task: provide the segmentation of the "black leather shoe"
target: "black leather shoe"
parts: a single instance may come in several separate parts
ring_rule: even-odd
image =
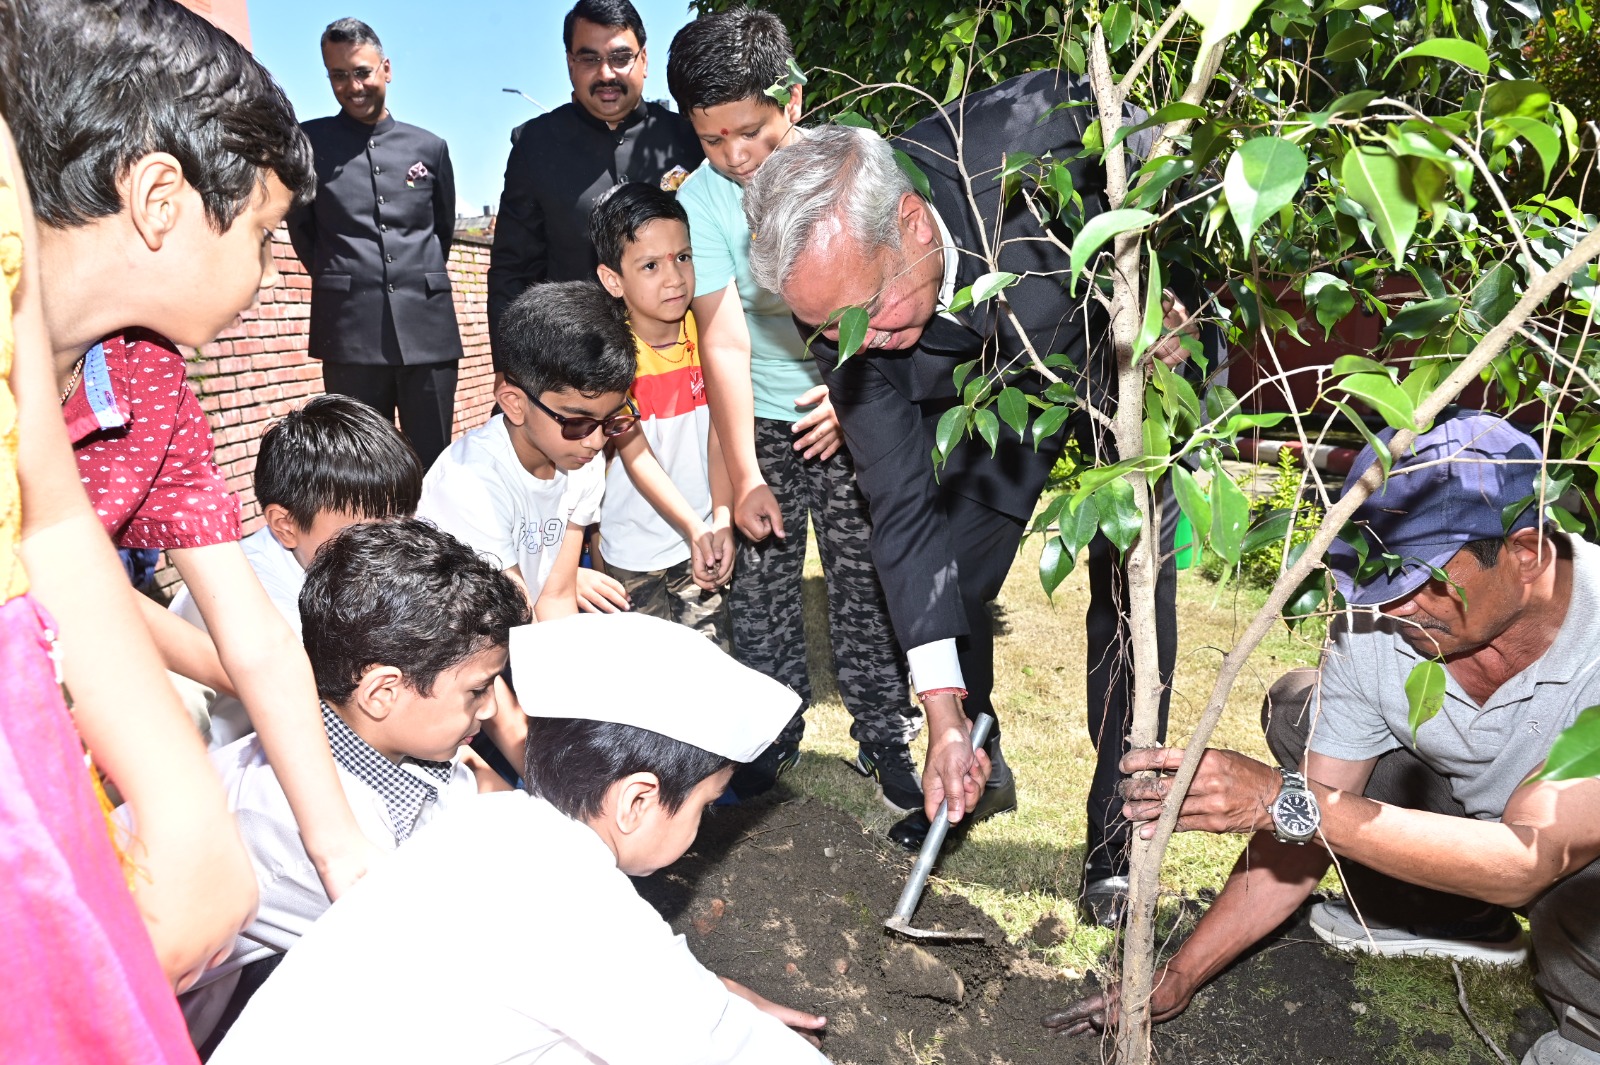
[[[1077,907],[1080,920],[1085,923],[1113,929],[1121,925],[1126,915],[1128,901],[1129,881],[1127,876],[1106,876],[1085,882],[1077,902]]]
[[[961,832],[963,828],[995,816],[1016,810],[1018,803],[1015,783],[1013,778],[985,788],[978,801],[952,831]],[[931,825],[923,811],[919,809],[914,811],[891,827],[887,833],[889,840],[910,851],[920,851]]]

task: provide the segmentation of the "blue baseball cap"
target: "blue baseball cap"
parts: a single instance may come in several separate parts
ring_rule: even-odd
[[[1383,553],[1399,556],[1402,563],[1391,571],[1385,568],[1356,583],[1358,556],[1351,544],[1336,539],[1328,554],[1337,587],[1352,607],[1380,606],[1412,594],[1469,541],[1500,538],[1538,523],[1539,508],[1531,502],[1542,466],[1542,452],[1534,439],[1499,417],[1479,411],[1463,411],[1417,437],[1409,454],[1396,461],[1387,480],[1356,511],[1351,520],[1366,537],[1371,558]],[[1377,460],[1370,444],[1355,457],[1344,486],[1347,492]],[[1506,509],[1525,499],[1528,503],[1509,525],[1503,520]],[[1390,428],[1379,435],[1386,445],[1394,431]]]

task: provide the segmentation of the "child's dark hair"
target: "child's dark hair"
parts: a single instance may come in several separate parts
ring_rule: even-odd
[[[667,71],[668,88],[681,113],[687,117],[691,111],[749,99],[782,106],[765,93],[787,76],[794,51],[782,21],[770,12],[749,6],[703,16],[685,25],[670,43]]]
[[[371,26],[360,20],[352,17],[347,17],[336,20],[328,25],[321,36],[320,43],[323,47],[329,44],[344,45],[371,45],[381,56],[384,50],[381,41]]]
[[[507,645],[511,628],[531,621],[526,597],[511,579],[467,545],[423,520],[408,519],[351,525],[323,544],[308,570],[299,600],[304,643],[320,697],[339,705],[349,700],[364,673],[376,664],[400,668],[409,687],[426,698],[438,676],[488,648]]]
[[[377,520],[414,515],[419,501],[423,471],[415,451],[388,420],[363,403],[339,394],[318,396],[271,425],[262,436],[254,476],[256,498],[263,508],[274,503],[283,507],[301,530],[309,530],[319,512],[333,511]]]
[[[508,380],[535,398],[546,391],[571,390],[589,396],[629,390],[636,373],[635,345],[626,321],[626,308],[594,281],[549,282],[533,285],[508,307],[502,318],[496,349]]]
[[[285,94],[267,71],[233,38],[172,0],[10,0],[14,9],[3,28],[21,35],[7,50],[3,65],[4,95],[37,218],[52,227],[72,227],[119,213],[125,207],[116,185],[134,162],[153,152],[171,153],[199,195],[212,227],[224,232],[261,190],[268,172],[276,174],[301,205],[316,192],[312,153]]]
[[[571,53],[575,21],[580,19],[602,27],[622,27],[633,32],[642,50],[646,43],[646,32],[641,18],[634,6],[629,0],[579,0],[566,15],[563,22],[563,43],[566,50]]]
[[[660,803],[670,815],[678,812],[698,784],[732,763],[729,759],[655,732],[625,724],[576,719],[534,718],[529,719],[523,779],[530,794],[543,798],[571,819],[588,820],[601,815],[605,795],[613,783],[637,772],[653,773],[660,783]]]
[[[656,185],[640,182],[629,182],[612,187],[597,200],[589,218],[589,233],[600,262],[615,271],[620,272],[622,256],[627,244],[634,241],[640,228],[650,222],[662,219],[678,220],[688,231],[689,221],[687,213],[674,194],[665,191]]]

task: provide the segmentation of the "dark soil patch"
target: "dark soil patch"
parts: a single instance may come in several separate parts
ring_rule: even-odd
[[[637,885],[708,967],[786,1005],[826,1014],[830,1022],[822,1050],[832,1061],[871,1065],[983,1065],[1100,1062],[1103,1048],[1095,1038],[1047,1038],[1039,1022],[1043,1014],[1093,990],[1092,982],[1069,982],[1007,940],[990,918],[958,896],[927,894],[913,922],[920,927],[971,928],[989,932],[987,944],[922,944],[928,956],[910,958],[880,922],[891,912],[910,867],[910,857],[870,834],[845,813],[808,799],[715,809],[706,816],[695,848],[673,867]],[[1395,1049],[1358,1031],[1351,966],[1317,946],[1302,919],[1270,939],[1198,995],[1186,1014],[1155,1032],[1158,1060],[1202,1065],[1366,1063],[1392,1056]]]

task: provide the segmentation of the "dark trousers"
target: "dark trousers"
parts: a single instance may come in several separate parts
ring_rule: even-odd
[[[368,405],[390,420],[398,416],[401,430],[416,451],[424,469],[428,469],[450,443],[459,363],[453,361],[416,365],[363,365],[323,362],[324,391],[348,396]]]
[[[812,697],[807,665],[803,600],[803,576],[808,516],[815,533],[826,586],[832,649],[840,697],[853,718],[851,736],[860,743],[905,744],[918,733],[921,714],[911,706],[904,659],[890,626],[887,607],[870,553],[870,519],[847,451],[842,448],[827,460],[806,460],[793,449],[794,437],[787,422],[757,417],[755,440],[760,472],[777,500],[787,536],[753,543],[740,536],[730,598],[734,658],[788,686],[803,698],[801,708],[777,739],[780,745],[797,746],[804,732],[803,714]]]
[[[1088,800],[1087,879],[1126,874],[1129,829],[1116,788],[1122,777],[1118,764],[1125,750],[1133,703],[1132,647],[1127,617],[1127,581],[1124,567],[1114,545],[1098,534],[1089,545],[1090,604],[1085,617],[1087,648],[1087,728],[1098,755]],[[968,695],[964,706],[970,718],[983,711],[993,714],[994,634],[991,610],[1013,563],[1026,523],[972,500],[949,493],[946,498],[947,525],[957,561],[959,582],[969,633],[957,641],[958,655]],[[1159,569],[1156,590],[1156,615],[1159,668],[1163,687],[1160,703],[1160,730],[1164,738],[1168,714],[1170,681],[1176,657],[1177,629],[1175,609],[1176,569],[1171,557],[1179,510],[1169,493],[1165,496],[1160,544],[1167,561]],[[1001,729],[998,719],[990,751],[994,755]]]
[[[1537,986],[1552,1008],[1563,1038],[1600,1052],[1600,904],[1600,864],[1598,860],[1550,888],[1524,911],[1530,926]],[[1497,907],[1479,900],[1413,885],[1343,858],[1338,862],[1346,890],[1366,919],[1396,926],[1445,925],[1493,914]],[[1467,816],[1464,808],[1453,796],[1447,781],[1404,746],[1379,757],[1363,794],[1372,800],[1396,806],[1459,817]],[[1301,769],[1309,737],[1317,670],[1293,670],[1274,684],[1263,704],[1263,725],[1270,750],[1283,767]]]

